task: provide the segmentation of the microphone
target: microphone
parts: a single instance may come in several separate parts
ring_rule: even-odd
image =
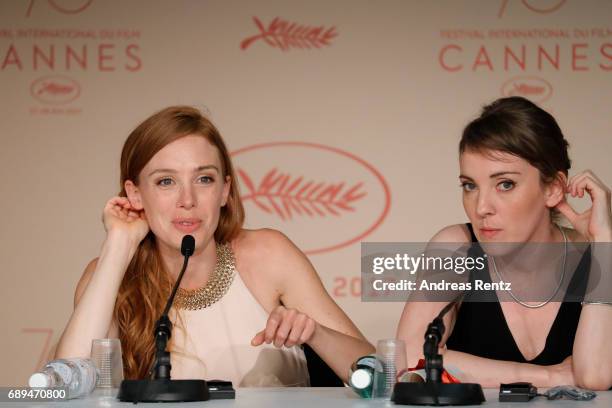
[[[181,253],[184,257],[188,258],[188,257],[192,256],[195,249],[195,241],[194,237],[190,235],[187,235],[183,237],[181,245]]]
[[[443,318],[454,306],[458,305],[466,293],[462,292],[444,307],[427,327],[423,349],[425,360],[425,371],[426,377],[425,382],[399,382],[395,384],[391,399],[395,404],[404,405],[475,405],[484,402],[485,398],[480,384],[468,383],[456,383],[448,384],[442,382],[443,364],[443,357],[438,352],[439,343],[442,339],[445,329]]]
[[[189,257],[195,252],[195,240],[193,236],[187,235],[182,238],[181,253],[184,257],[184,263],[162,314],[156,324],[155,331],[156,356],[154,366],[154,379],[130,380],[122,381],[118,396],[119,401],[140,402],[167,402],[190,401],[205,401],[211,399],[208,387],[204,380],[172,380],[170,375],[171,369],[171,361],[170,354],[166,349],[168,341],[171,337],[172,325],[167,313],[171,307],[184,273],[188,264]]]
[[[185,235],[182,240],[181,245],[181,253],[184,257],[184,261],[183,266],[176,281],[163,313],[158,322],[158,326],[163,317],[165,316],[167,320],[167,315],[172,304],[186,268],[188,263],[189,258],[193,253],[195,249],[195,240],[193,236],[189,235]],[[168,323],[171,331],[172,327],[170,321],[168,319]],[[170,332],[168,332],[168,340],[170,337]],[[157,328],[155,332],[158,332]]]

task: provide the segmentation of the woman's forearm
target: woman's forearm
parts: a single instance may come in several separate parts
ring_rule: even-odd
[[[529,382],[536,386],[547,387],[558,385],[568,385],[571,381],[571,369],[569,365],[543,366],[525,363],[488,359],[457,351],[447,350],[443,353],[444,365],[449,371],[453,375],[463,382],[478,383],[487,388],[499,387],[500,383]]]
[[[609,344],[612,334],[612,305],[600,304],[585,304],[582,308],[580,319],[574,342],[573,355],[573,370],[577,385],[586,388],[596,390],[606,390],[612,387],[612,349]]]
[[[595,237],[595,242],[591,243],[592,258],[589,276],[592,280],[589,284],[575,337],[573,351],[574,362],[573,369],[577,384],[585,388],[597,390],[606,390],[612,387],[612,348],[608,345],[612,337],[612,305],[604,303],[612,301],[612,268],[611,231],[605,229],[601,236]],[[605,302],[597,304],[589,304],[589,302]]]
[[[374,347],[365,339],[355,337],[342,333],[317,323],[317,328],[308,344],[333,370],[345,383],[348,383],[349,368],[356,359],[374,352]]]
[[[118,236],[109,236],[104,243],[95,269],[86,285],[61,337],[55,354],[55,358],[88,357],[90,353],[92,339],[106,337],[111,324],[114,307],[121,281],[134,253],[133,245],[127,240]]]

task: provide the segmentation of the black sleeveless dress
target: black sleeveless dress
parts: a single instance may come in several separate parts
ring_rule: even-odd
[[[492,302],[469,302],[469,291],[460,306],[452,333],[449,337],[446,344],[448,349],[467,353],[477,356],[491,359],[543,365],[552,365],[560,363],[566,358],[572,354],[573,345],[581,311],[581,305],[579,301],[566,301],[569,295],[566,296],[560,307],[546,340],[545,346],[541,353],[532,360],[526,360],[516,344],[507,324],[495,291],[491,291],[487,294]],[[568,288],[568,292],[583,299],[589,272],[578,274],[579,270],[588,272],[590,263],[590,251],[587,251],[581,259]],[[480,279],[486,282],[492,282],[487,267],[480,271],[472,270],[470,277],[473,286],[474,279]],[[471,224],[466,224],[470,231],[472,242],[478,242]]]

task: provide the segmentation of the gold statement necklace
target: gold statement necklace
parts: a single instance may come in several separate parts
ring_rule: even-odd
[[[195,290],[187,290],[178,288],[174,302],[174,306],[178,309],[191,310],[199,310],[210,306],[220,300],[227,292],[233,281],[235,270],[235,261],[233,253],[228,243],[216,245],[216,255],[217,259],[214,271],[205,285]]]

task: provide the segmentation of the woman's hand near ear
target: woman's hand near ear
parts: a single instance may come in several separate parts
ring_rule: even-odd
[[[591,207],[582,213],[577,213],[569,204],[564,198],[556,207],[568,220],[576,230],[586,237],[592,242],[612,242],[612,226],[611,193],[610,188],[603,183],[596,175],[589,170],[586,170],[570,178],[567,185],[567,193],[574,197],[584,198],[586,191],[592,202]]]
[[[106,204],[103,211],[102,220],[106,231],[109,236],[113,234],[124,234],[129,238],[133,245],[137,246],[147,234],[149,230],[149,226],[145,215],[144,210],[136,210],[131,204],[127,197],[112,197]]]

